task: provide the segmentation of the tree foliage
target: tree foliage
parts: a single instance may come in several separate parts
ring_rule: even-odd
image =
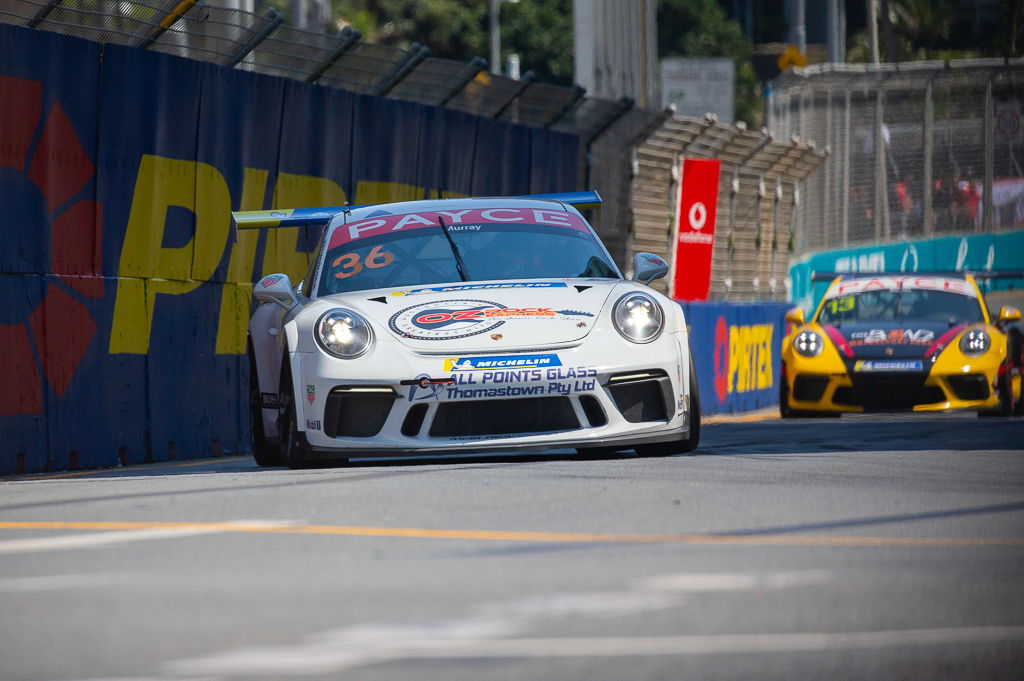
[[[367,41],[404,47],[416,41],[428,46],[433,57],[466,61],[478,56],[490,58],[489,0],[335,0],[335,13],[342,22],[360,30]],[[540,81],[570,86],[573,79],[573,36],[571,0],[524,0],[518,3],[502,3],[500,7],[500,32],[503,60],[511,53],[519,53],[522,71],[533,70]]]
[[[735,21],[728,20],[724,11],[716,0],[658,0],[658,39],[659,57],[681,56],[686,57],[728,57],[734,60],[736,67],[735,98],[736,118],[754,126],[760,123],[762,106],[759,85],[750,62],[752,47]]]

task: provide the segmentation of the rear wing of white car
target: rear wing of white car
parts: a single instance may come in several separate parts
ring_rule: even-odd
[[[308,227],[323,227],[335,216],[344,212],[367,207],[369,205],[290,209],[277,209],[254,211],[232,211],[232,238],[237,241],[237,229],[262,229]],[[559,201],[582,210],[596,208],[600,205],[602,200],[597,191],[592,191],[523,195],[506,198],[521,198]]]

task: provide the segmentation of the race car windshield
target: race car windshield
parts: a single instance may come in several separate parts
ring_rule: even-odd
[[[600,244],[588,229],[538,224],[503,224],[497,223],[451,224],[446,222],[446,230],[437,222],[432,227],[383,232],[355,239],[330,242],[322,270],[318,296],[358,290],[471,281],[556,278],[620,278]],[[462,273],[455,252],[462,258]]]
[[[947,291],[908,289],[898,290],[871,290],[832,298],[826,301],[819,315],[819,322],[837,326],[847,323],[861,323],[890,320],[895,321],[912,320],[938,322],[953,324],[983,321],[983,314],[978,300],[972,297]]]

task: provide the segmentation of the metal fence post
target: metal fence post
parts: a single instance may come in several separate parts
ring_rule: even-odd
[[[147,48],[153,44],[158,38],[183,16],[195,6],[198,0],[182,0],[182,2],[163,18],[160,23],[150,34],[139,43],[136,47],[143,49]]]
[[[421,62],[431,53],[428,47],[413,43],[402,58],[394,66],[390,72],[380,79],[378,87],[373,95],[384,97]]]
[[[482,71],[486,69],[488,63],[482,58],[478,56],[468,62],[459,80],[455,82],[452,88],[448,93],[436,106],[443,108],[446,104],[460,92]]]
[[[306,80],[310,83],[314,83],[342,56],[358,43],[361,38],[361,32],[346,25],[338,34],[342,41],[332,54],[309,75]]]
[[[272,7],[269,7],[263,15],[268,21],[267,25],[236,53],[232,59],[226,66],[229,68],[235,67],[261,43],[284,21],[284,16]],[[349,30],[347,26],[345,30]]]
[[[841,184],[842,188],[841,202],[842,206],[841,225],[841,242],[844,247],[849,244],[849,206],[850,184],[851,142],[851,93],[848,87],[845,92],[844,133],[842,148],[842,164],[841,168],[842,176]]]
[[[40,8],[34,16],[27,22],[26,26],[29,28],[35,28],[60,4],[62,0],[48,0],[44,6]]]
[[[934,189],[933,170],[934,142],[934,107],[933,92],[934,78],[929,76],[925,90],[925,103],[923,137],[924,152],[922,197],[923,201],[922,212],[922,217],[924,224],[924,235],[932,235],[935,230],[935,221],[933,205],[933,193]]]
[[[832,174],[832,163],[826,163],[824,168],[823,189],[823,212],[825,228],[829,232],[833,232],[835,223],[832,217],[832,195],[833,191]],[[829,87],[826,91],[825,140],[825,149],[831,149],[833,130],[832,101],[833,91]],[[833,233],[828,237],[835,237]]]
[[[885,141],[883,133],[884,117],[884,89],[881,75],[879,75],[876,85],[875,130],[874,138],[875,146],[875,239],[878,240],[890,238],[890,228],[888,220],[888,204]]]
[[[994,129],[995,125],[994,116],[993,85],[994,74],[990,71],[986,86],[985,99],[984,138],[985,154],[985,170],[983,192],[983,229],[987,232],[992,232],[994,228],[994,204],[992,192],[993,191],[995,142],[994,137]]]

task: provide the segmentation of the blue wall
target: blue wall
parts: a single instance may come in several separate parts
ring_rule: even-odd
[[[5,215],[0,230],[0,473],[58,470],[246,451],[248,420],[241,403],[248,369],[244,354],[252,282],[270,271],[301,275],[316,236],[313,230],[280,234],[243,233],[236,243],[229,238],[230,211],[416,199],[439,189],[450,195],[575,191],[578,137],[403,102],[365,96],[114,45],[103,45],[50,33],[0,24],[0,197]]]
[[[742,303],[688,302],[682,304],[690,334],[690,342],[697,373],[702,412],[708,414],[742,412],[773,406],[778,403],[778,383],[781,365],[780,350],[785,330],[784,313],[791,305],[784,303]]]

